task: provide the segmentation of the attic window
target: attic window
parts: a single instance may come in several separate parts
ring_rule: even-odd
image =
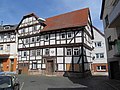
[[[10,29],[10,26],[5,26],[4,29]]]

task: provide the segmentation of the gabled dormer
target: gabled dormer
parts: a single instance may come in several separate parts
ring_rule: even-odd
[[[18,35],[22,36],[35,34],[40,32],[40,30],[44,28],[46,25],[44,22],[45,22],[45,19],[40,18],[33,13],[29,14],[24,16],[23,17],[19,24],[18,25],[17,29],[18,33]]]

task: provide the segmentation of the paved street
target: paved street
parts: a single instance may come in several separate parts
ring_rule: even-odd
[[[82,79],[62,77],[57,77],[53,76],[55,77],[39,76],[32,76],[20,75],[19,77],[18,75],[21,85],[21,90],[117,90],[111,86],[107,83],[109,81],[107,77],[91,77]]]

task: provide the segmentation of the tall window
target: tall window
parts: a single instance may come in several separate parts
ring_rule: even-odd
[[[32,65],[32,69],[37,69],[37,62],[33,62]]]
[[[9,52],[10,48],[10,45],[7,45],[7,49]]]
[[[36,51],[35,50],[31,50],[30,52],[30,56],[35,56],[36,55]]]
[[[108,43],[108,50],[112,50],[112,45],[110,44],[111,38],[111,37],[110,35],[107,39]]]
[[[49,35],[45,35],[45,40],[49,40]]]
[[[41,49],[37,49],[37,56],[40,56],[41,54]]]
[[[104,58],[104,53],[96,53],[96,57],[97,59],[100,58]]]
[[[66,38],[65,37],[65,33],[62,33],[61,36],[62,39]]]
[[[102,46],[101,42],[95,42],[95,47],[101,47]]]
[[[49,55],[49,49],[45,49],[45,55]]]
[[[70,33],[68,33],[68,38],[71,38],[72,36],[72,34]]]
[[[0,50],[3,50],[3,45],[0,45]]]
[[[72,55],[72,49],[68,48],[67,50],[67,54],[68,56]]]
[[[25,51],[24,50],[22,56],[25,57],[27,56],[27,52]]]
[[[75,48],[74,50],[74,54],[75,56],[80,54],[79,48]]]

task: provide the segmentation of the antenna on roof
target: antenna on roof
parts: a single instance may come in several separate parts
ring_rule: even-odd
[[[3,26],[3,21],[1,21],[1,26]]]

